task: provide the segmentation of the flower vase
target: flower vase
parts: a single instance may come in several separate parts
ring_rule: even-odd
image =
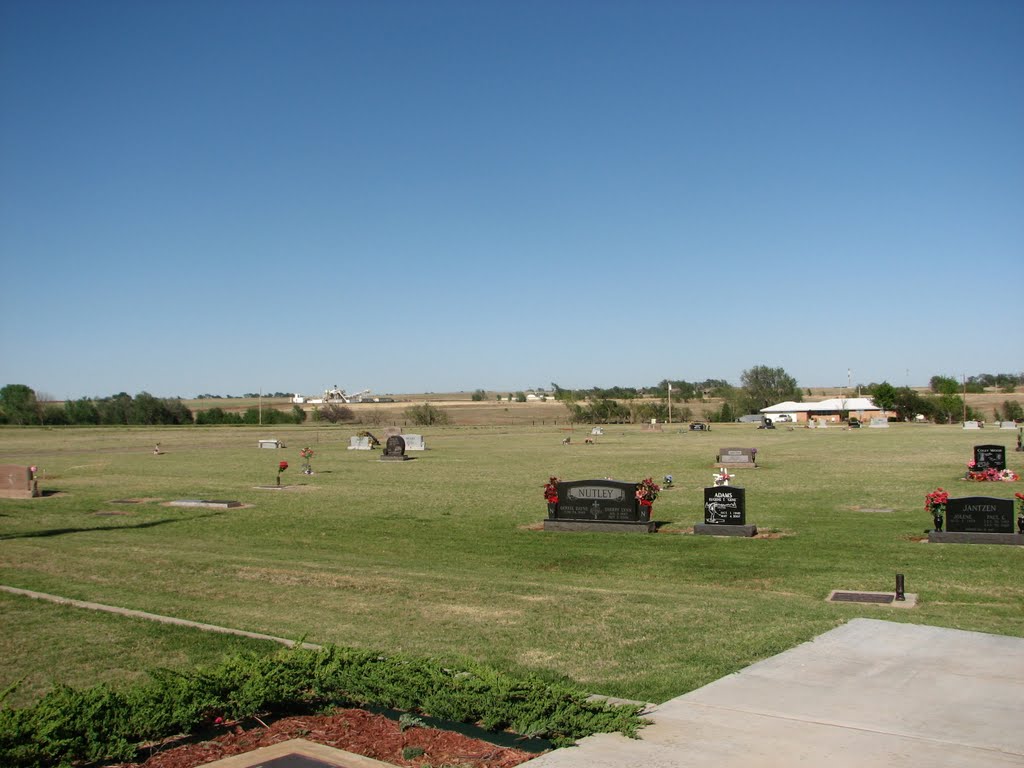
[[[933,519],[935,526],[935,532],[942,532],[943,524],[944,520],[943,516],[941,512],[935,512],[933,515]]]
[[[547,508],[548,518],[553,519],[557,517],[557,511],[558,507],[557,503],[548,503]]]
[[[1020,535],[1024,536],[1024,513],[1021,513],[1017,518],[1018,531]]]
[[[639,506],[640,520],[642,522],[649,522],[651,517],[652,505],[648,504],[642,504],[642,502]]]

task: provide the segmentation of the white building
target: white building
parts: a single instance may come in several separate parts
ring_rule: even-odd
[[[870,398],[860,397],[850,397],[846,398],[832,398],[817,402],[799,402],[787,401],[761,409],[760,413],[776,422],[807,422],[812,419],[820,421],[838,422],[845,417],[854,417],[862,421],[866,421],[873,417],[886,417],[893,415],[884,412],[872,402]]]

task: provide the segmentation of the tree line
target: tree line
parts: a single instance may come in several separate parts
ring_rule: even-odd
[[[57,426],[64,425],[148,425],[300,423],[306,419],[306,412],[296,406],[289,413],[272,408],[260,409],[254,405],[241,413],[215,408],[194,413],[178,398],[158,398],[144,391],[133,396],[123,392],[108,397],[71,399],[60,405],[40,402],[34,390],[23,384],[9,384],[0,389],[0,424]]]
[[[669,392],[672,404],[683,403],[682,407],[673,407],[672,417],[680,421],[691,420],[694,410],[686,405],[692,401],[713,399],[720,403],[715,409],[702,411],[703,417],[714,422],[731,422],[746,414],[757,414],[761,409],[783,401],[803,402],[803,393],[795,378],[780,367],[758,365],[743,371],[739,387],[718,379],[691,382],[666,379],[652,386],[568,389],[552,383],[555,400],[563,401],[574,421],[597,423],[638,423],[656,419],[663,422],[669,418]],[[996,387],[1009,394],[1024,383],[1024,374],[992,374],[982,373],[957,382],[953,377],[939,375],[931,377],[929,384],[931,393],[921,393],[909,387],[895,387],[887,382],[858,385],[857,389],[872,397],[874,403],[883,410],[895,412],[899,420],[912,420],[920,416],[928,420],[951,423],[962,418],[982,419],[984,415],[966,406],[961,393],[978,393]],[[1007,400],[991,413],[995,420],[1024,420],[1024,409],[1017,401]]]

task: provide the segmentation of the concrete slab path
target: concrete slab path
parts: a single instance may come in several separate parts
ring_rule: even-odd
[[[654,723],[640,731],[639,740],[606,734],[583,739],[576,747],[557,750],[527,763],[532,768],[791,768],[795,766],[834,768],[1003,768],[1024,766],[1024,639],[869,619],[856,619],[809,642],[658,706],[646,716]]]

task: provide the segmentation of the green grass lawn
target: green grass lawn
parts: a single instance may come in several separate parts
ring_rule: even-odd
[[[378,454],[345,450],[353,428],[304,427],[0,429],[0,463],[38,464],[49,497],[0,501],[0,584],[285,637],[454,659],[465,656],[509,670],[574,681],[595,692],[655,702],[676,696],[860,616],[1024,636],[1024,547],[921,543],[931,519],[923,510],[924,494],[941,485],[952,494],[1012,497],[1024,484],[969,484],[959,480],[974,443],[1005,443],[1011,468],[1023,469],[1012,431],[963,432],[959,427],[896,425],[887,430],[757,430],[751,425],[718,425],[708,434],[610,426],[594,446],[583,445],[583,428],[563,447],[559,428],[425,428],[428,451],[405,463],[379,463]],[[260,644],[0,595],[0,687],[24,679],[12,702],[26,703],[51,684],[131,680],[147,667],[203,664],[230,650]],[[551,474],[568,480],[607,477],[633,481],[667,474],[676,482],[654,505],[654,518],[665,523],[656,536],[536,531],[546,512],[541,488]],[[736,471],[747,492],[747,520],[775,537],[751,539],[692,536],[684,532],[702,518],[702,487],[709,485],[719,447],[758,447],[760,469]],[[919,594],[919,607],[911,610],[825,603],[831,588],[892,592],[896,573],[905,573],[907,591]],[[226,510],[170,508],[159,502],[184,498],[238,499],[250,507]],[[307,443],[317,451],[312,478],[301,474],[299,451]],[[281,480],[295,490],[257,490],[273,484],[281,458],[292,465]],[[257,439],[284,438],[286,450],[259,450]],[[111,504],[125,498],[153,499],[139,504]],[[158,440],[165,455],[151,454]]]

